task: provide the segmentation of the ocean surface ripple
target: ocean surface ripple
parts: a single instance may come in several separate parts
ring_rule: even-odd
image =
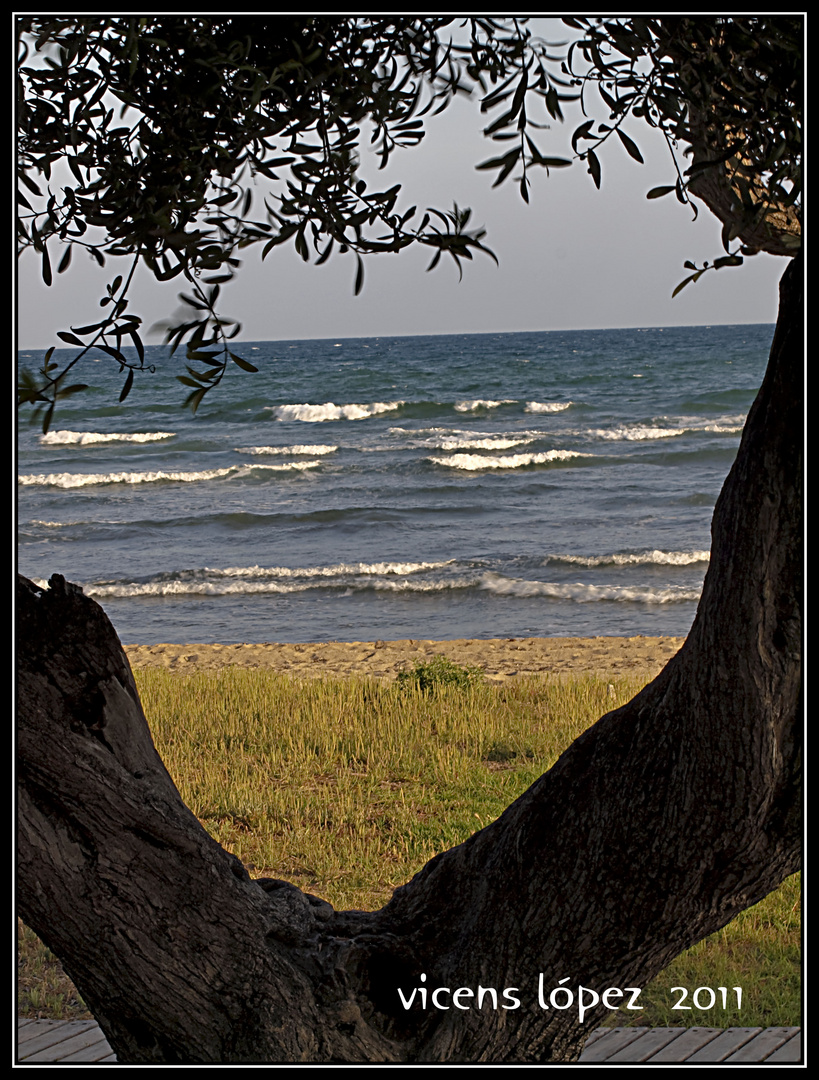
[[[470,637],[685,635],[691,625],[708,565],[712,508],[737,449],[744,420],[763,375],[774,327],[753,325],[244,343],[259,373],[232,372],[193,416],[181,409],[180,365],[159,345],[146,350],[157,373],[138,378],[130,397],[119,407],[119,367],[100,354],[90,389],[61,404],[50,433],[20,426],[18,457],[19,571],[40,582],[60,572],[102,603],[123,640],[130,643],[439,639]],[[43,354],[19,353],[19,365],[36,369]]]

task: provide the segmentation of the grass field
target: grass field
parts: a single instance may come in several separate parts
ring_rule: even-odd
[[[183,677],[156,668],[136,672],[137,683],[157,747],[183,797],[208,831],[244,862],[252,876],[284,877],[340,908],[377,909],[433,855],[456,844],[492,820],[550,766],[570,742],[604,712],[632,698],[643,683],[633,679],[519,679],[496,685],[441,666],[391,686],[366,679],[292,681],[285,676],[241,669]],[[679,957],[642,993],[643,1012],[611,1013],[609,1023],[672,1026],[787,1026],[800,1024],[800,886],[797,874],[755,907]],[[56,961],[30,930],[19,926],[19,1014],[77,1019],[87,1013]],[[717,1008],[672,1009],[680,995],[675,986],[689,988],[688,1005],[697,986],[716,990]],[[735,1007],[735,986],[742,986],[742,1008],[722,1008],[718,987],[726,987],[726,1005]],[[696,1002],[710,1002],[703,990]]]

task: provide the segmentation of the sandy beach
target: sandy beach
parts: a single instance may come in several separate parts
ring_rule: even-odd
[[[559,674],[636,675],[654,677],[683,644],[684,637],[638,637],[467,639],[440,641],[412,639],[392,641],[308,643],[304,644],[189,644],[125,645],[132,668],[163,667],[184,675],[232,666],[269,670],[302,678],[338,676],[357,674],[392,680],[401,670],[413,668],[414,663],[441,655],[459,664],[479,666],[490,680],[500,682],[510,678],[547,673]]]

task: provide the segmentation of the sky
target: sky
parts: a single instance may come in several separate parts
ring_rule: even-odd
[[[306,263],[291,249],[276,249],[261,263],[260,248],[245,250],[236,282],[222,288],[221,311],[243,324],[238,341],[770,322],[776,320],[777,284],[786,260],[763,254],[745,260],[744,266],[709,272],[672,299],[672,290],[689,272],[682,263],[710,261],[722,254],[719,222],[702,204],[697,219],[671,195],[649,202],[644,196],[652,187],[675,182],[674,168],[662,135],[634,119],[626,130],[641,148],[646,164],[635,163],[614,139],[601,150],[602,189],[597,191],[583,164],[534,174],[529,206],[521,200],[513,174],[503,186],[492,189],[495,173],[474,168],[507,148],[481,135],[487,122],[475,100],[458,99],[443,115],[429,118],[422,146],[396,152],[388,168],[379,174],[365,158],[360,174],[383,189],[401,181],[405,193],[397,207],[471,207],[470,228],[483,226],[500,265],[483,255],[464,265],[463,280],[449,257],[428,274],[429,248],[367,258],[363,293],[353,296],[355,261],[339,255],[320,267]],[[39,257],[25,256],[18,265],[18,348],[41,350],[58,343],[57,331],[97,321],[106,282],[127,271],[124,260],[110,260],[104,270],[75,253],[70,269],[48,288],[41,281]],[[145,272],[132,285],[130,310],[142,316],[146,330],[178,311],[179,278],[160,286]],[[578,109],[567,111],[567,121],[541,133],[538,143],[543,153],[571,157],[570,134],[583,118]],[[162,341],[159,332],[145,335],[146,341]],[[51,263],[57,265],[60,254],[51,250]]]

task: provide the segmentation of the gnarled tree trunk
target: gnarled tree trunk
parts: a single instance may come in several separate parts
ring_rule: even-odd
[[[716,930],[798,868],[801,831],[799,781],[802,414],[801,259],[785,272],[769,368],[714,515],[712,556],[696,621],[682,650],[632,702],[604,716],[493,824],[431,862],[378,913],[340,912],[284,883],[251,881],[241,864],[210,838],[183,804],[153,746],[125,655],[102,609],[57,576],[42,593],[22,578],[19,591],[19,890],[21,915],[62,960],[122,1062],[545,1062],[574,1060],[601,1011],[556,1008],[568,999],[549,991],[640,987],[687,946]],[[478,987],[497,989],[497,1005],[488,994],[478,1009]]]

